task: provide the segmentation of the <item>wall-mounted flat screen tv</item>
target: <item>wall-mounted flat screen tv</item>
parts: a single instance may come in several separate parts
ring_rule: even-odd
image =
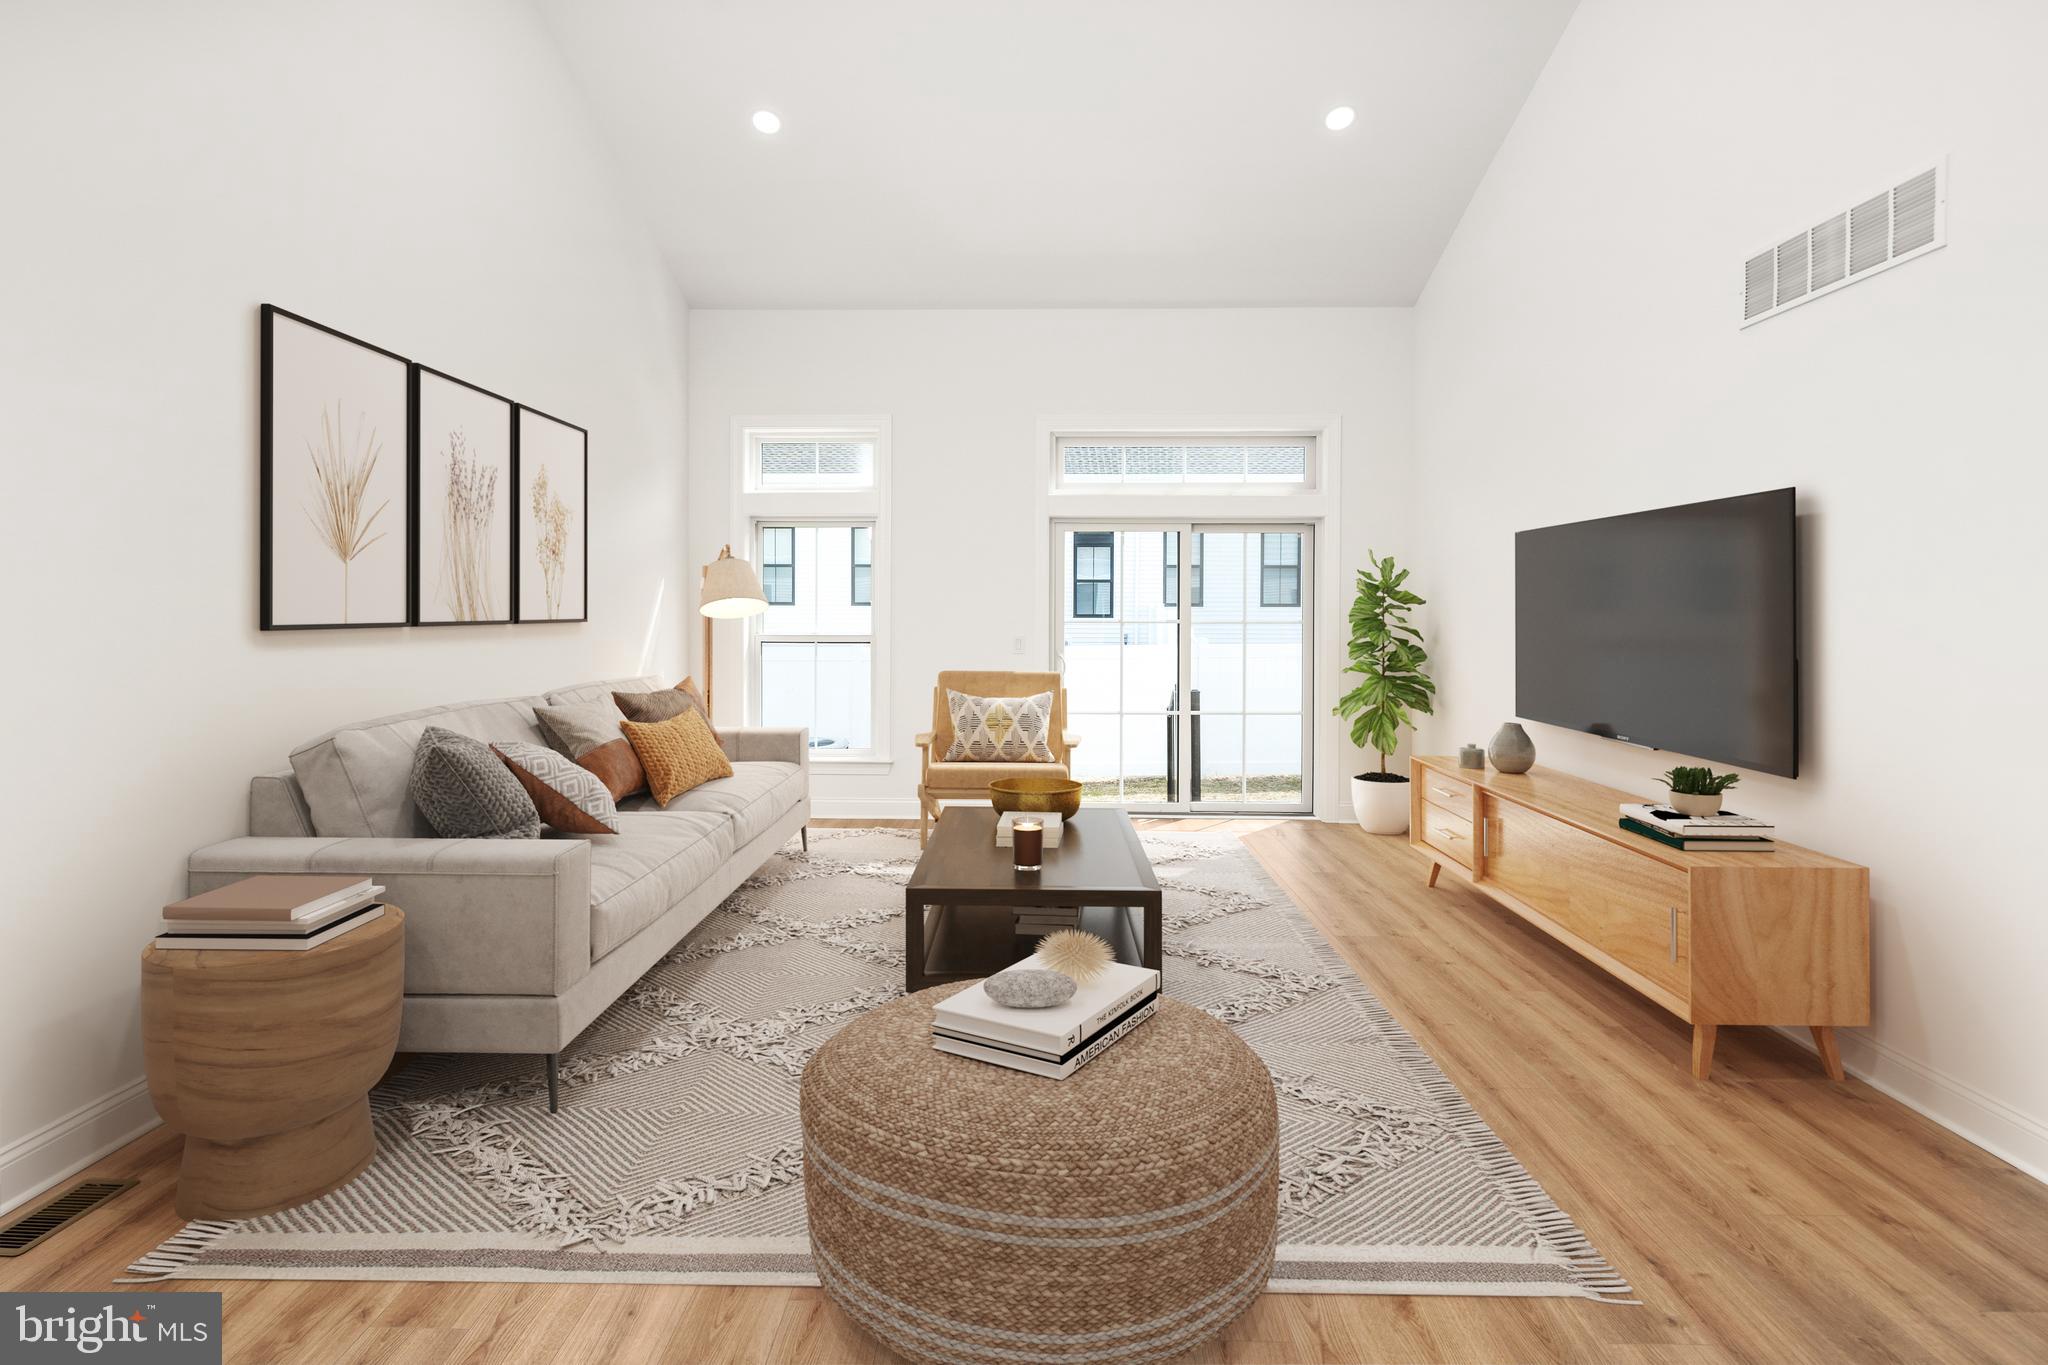
[[[1797,776],[1799,688],[1795,490],[1785,489],[1524,531],[1516,536],[1516,711],[1520,717],[1740,768]]]

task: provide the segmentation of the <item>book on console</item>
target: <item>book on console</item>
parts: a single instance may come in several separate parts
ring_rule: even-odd
[[[1686,837],[1769,836],[1776,831],[1771,822],[1726,811],[1714,816],[1688,816],[1670,808],[1644,803],[1620,803],[1619,815],[1669,833]]]
[[[1020,1050],[1008,1049],[986,1043],[934,1033],[934,1048],[940,1051],[1052,1079],[1065,1079],[1093,1060],[1152,1016],[1158,1008],[1159,995],[1155,992],[1118,1018],[1092,1038],[1059,1059],[1050,1059]]]
[[[302,951],[320,946],[381,918],[384,912],[383,903],[371,902],[319,927],[301,932],[255,934],[243,932],[184,932],[160,934],[153,941],[156,948],[177,950]]]
[[[1748,836],[1686,837],[1673,834],[1625,817],[1617,822],[1623,830],[1682,851],[1701,852],[1775,852],[1776,842],[1768,837]]]
[[[1060,1056],[1104,1028],[1148,996],[1158,994],[1161,973],[1154,969],[1113,962],[1093,981],[1077,987],[1074,997],[1064,1004],[1047,1009],[1019,1009],[996,1004],[987,995],[983,982],[975,982],[934,1007],[934,1030]],[[1004,970],[1044,969],[1044,963],[1034,955]]]
[[[292,874],[268,874],[249,877],[162,907],[165,920],[252,921],[288,921],[308,918],[350,901],[358,901],[371,893],[372,878],[352,875]]]

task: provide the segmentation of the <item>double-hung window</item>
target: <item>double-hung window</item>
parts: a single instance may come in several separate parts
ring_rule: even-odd
[[[795,527],[763,526],[761,538],[761,578],[765,597],[770,605],[793,605],[795,601]]]
[[[1073,537],[1073,613],[1076,618],[1107,619],[1114,616],[1114,534],[1110,532],[1080,532]]]
[[[871,426],[799,422],[742,426],[742,506],[752,558],[759,568],[767,609],[749,622],[747,657],[749,721],[765,727],[805,727],[814,759],[886,760],[887,740],[876,700],[887,693],[880,634],[886,618],[886,526],[881,484],[886,476],[886,422]]]
[[[851,540],[850,603],[857,606],[872,606],[872,526],[853,526]]]
[[[1298,607],[1301,602],[1301,536],[1294,534],[1269,534],[1261,535],[1260,605],[1264,607]]]

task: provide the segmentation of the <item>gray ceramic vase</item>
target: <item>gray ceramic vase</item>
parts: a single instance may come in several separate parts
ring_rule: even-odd
[[[1496,770],[1503,773],[1516,774],[1527,772],[1534,764],[1536,752],[1532,741],[1519,723],[1509,722],[1502,725],[1492,738],[1488,748],[1488,756]]]

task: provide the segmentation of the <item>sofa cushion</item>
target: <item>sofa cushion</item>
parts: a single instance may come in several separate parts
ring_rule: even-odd
[[[347,725],[299,746],[290,757],[318,835],[330,837],[434,838],[434,833],[412,802],[409,790],[414,751],[422,734],[431,725],[483,741],[542,742],[532,709],[541,699],[529,697],[436,706]]]
[[[535,713],[539,727],[551,748],[598,776],[616,801],[646,790],[646,776],[631,745],[619,725],[623,718],[617,707],[609,701],[538,706]]]
[[[551,749],[510,741],[490,746],[531,799],[542,822],[565,833],[586,834],[617,833],[615,800],[598,776]]]
[[[535,804],[520,781],[509,771],[490,746],[476,739],[436,726],[428,726],[415,749],[408,792],[424,821],[443,839],[521,839],[537,837],[542,826]]]
[[[597,681],[561,688],[546,693],[542,699],[547,705],[562,705],[603,701],[609,702],[614,691],[635,692],[646,692],[660,689],[666,686],[657,676],[645,676]]]
[[[806,790],[801,769],[796,763],[773,761],[740,761],[732,764],[732,776],[708,781],[672,799],[663,809],[669,812],[710,812],[728,816],[735,830],[735,849],[754,840],[803,799]]]
[[[719,812],[626,811],[617,814],[620,834],[589,836],[591,899],[590,945],[593,963],[625,943],[710,879],[713,872],[736,848],[732,821]]]
[[[1018,778],[1069,777],[1065,765],[1054,763],[933,762],[928,765],[926,787],[935,792],[985,792],[990,782]]]

